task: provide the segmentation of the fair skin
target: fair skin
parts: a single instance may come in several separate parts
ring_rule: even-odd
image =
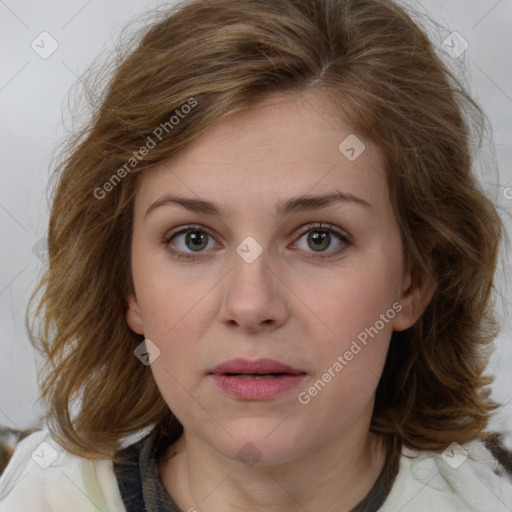
[[[347,512],[368,493],[383,468],[386,456],[383,438],[369,432],[377,384],[382,371],[392,332],[409,328],[422,313],[433,292],[432,286],[415,287],[404,270],[400,233],[389,199],[381,153],[377,147],[362,137],[367,149],[354,161],[349,161],[337,147],[354,130],[328,113],[333,110],[317,92],[300,95],[277,95],[210,128],[168,161],[140,177],[135,203],[132,248],[132,269],[135,293],[130,294],[127,321],[131,329],[153,342],[161,352],[150,367],[166,402],[184,427],[184,435],[168,450],[168,457],[158,465],[162,482],[181,510],[195,509],[201,512],[261,511],[284,512],[311,510]],[[236,357],[247,359],[270,358],[301,370],[304,376],[298,385],[268,400],[232,398],[214,383],[209,373],[216,365]],[[372,326],[397,302],[402,307],[370,340],[333,378],[333,365],[362,331]],[[291,210],[281,217],[274,215],[277,204],[297,196],[326,194],[341,191],[345,198],[316,209]],[[222,217],[208,212],[193,212],[168,201],[148,209],[168,194],[211,201],[222,211]],[[250,264],[235,251],[249,235],[262,247],[262,253]],[[331,368],[331,380],[306,404],[298,400],[299,393],[306,391]],[[325,232],[313,224],[330,223],[344,238],[331,231],[328,244],[316,246],[307,236]],[[189,223],[204,230],[200,251],[181,231]],[[254,454],[256,464],[245,464],[238,452],[243,448]],[[177,259],[176,254],[191,254],[195,259]]]

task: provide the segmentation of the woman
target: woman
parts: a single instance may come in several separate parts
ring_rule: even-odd
[[[48,401],[48,430],[32,434],[19,445],[0,483],[2,510],[198,510],[323,510],[327,511],[510,510],[512,491],[500,438],[485,430],[493,408],[484,371],[496,329],[490,301],[501,227],[500,218],[473,178],[469,116],[479,123],[481,113],[434,52],[432,44],[404,10],[388,0],[287,1],[214,0],[183,3],[146,29],[137,47],[119,64],[89,127],[72,142],[59,170],[49,229],[49,267],[38,312],[43,316],[43,329],[33,337],[48,359],[41,390]]]

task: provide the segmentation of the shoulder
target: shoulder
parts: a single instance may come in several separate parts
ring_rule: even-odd
[[[510,512],[512,501],[512,478],[511,467],[504,459],[503,455],[511,456],[495,439],[493,443],[485,443],[481,441],[474,441],[461,445],[453,443],[441,454],[429,452],[420,452],[403,448],[399,471],[393,487],[380,512],[389,512],[399,510],[403,512],[431,512],[432,510],[456,512]]]
[[[90,460],[76,456],[66,451],[54,441],[48,431],[44,430],[31,434],[20,442],[0,479],[0,509],[4,512],[17,512],[21,510],[25,512],[67,512],[71,509],[75,512],[96,512],[100,510],[107,512],[125,512],[111,460]]]

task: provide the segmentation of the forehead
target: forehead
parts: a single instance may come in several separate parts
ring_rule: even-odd
[[[318,93],[301,94],[274,94],[255,106],[227,117],[201,134],[185,148],[168,160],[141,176],[136,202],[145,204],[167,191],[188,196],[206,197],[217,203],[228,204],[238,210],[255,195],[262,199],[259,205],[267,204],[265,199],[274,202],[282,198],[301,195],[329,193],[336,189],[362,198],[370,203],[382,200],[387,191],[381,151],[371,141],[358,134],[338,115],[334,114],[334,106]]]

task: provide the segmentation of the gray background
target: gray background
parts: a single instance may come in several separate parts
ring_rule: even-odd
[[[44,253],[41,249],[48,219],[47,187],[52,157],[69,121],[68,92],[94,58],[102,51],[111,49],[124,25],[137,14],[163,3],[149,0],[52,0],[44,2],[33,0],[0,0],[0,48],[2,65],[0,70],[1,148],[0,228],[2,244],[2,263],[0,269],[0,425],[22,428],[33,424],[41,413],[38,397],[36,371],[38,358],[28,340],[24,324],[25,306],[43,267]],[[440,26],[429,25],[432,38],[446,61],[465,75],[469,89],[488,114],[492,126],[496,168],[479,171],[480,177],[498,205],[510,231],[510,215],[512,206],[511,133],[512,86],[510,60],[512,45],[512,0],[429,0],[408,4],[431,16]],[[504,276],[510,264],[510,254],[503,254],[500,270],[497,305],[502,321],[502,329],[489,371],[498,376],[493,388],[494,398],[504,404],[493,423],[497,429],[512,432],[512,323],[507,313],[512,310],[512,295]],[[457,48],[458,43],[449,38],[452,32],[458,32],[468,44],[467,50],[458,58],[450,57],[443,49],[443,44]],[[47,31],[59,46],[48,58],[43,58],[31,47],[32,41],[42,52],[51,50],[52,40],[40,33]],[[490,155],[483,152],[482,160]]]

